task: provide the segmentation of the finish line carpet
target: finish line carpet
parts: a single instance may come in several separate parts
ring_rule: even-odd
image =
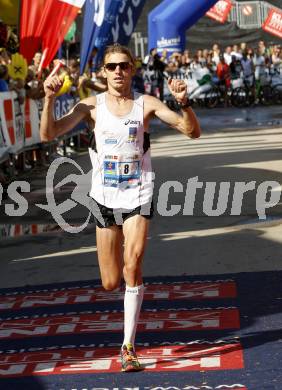
[[[219,390],[282,390],[282,330],[282,272],[247,273],[204,277],[168,277],[145,279],[146,289],[137,338],[137,351],[145,370],[138,373],[120,373],[119,350],[123,335],[123,289],[111,293],[103,291],[97,281],[88,281],[0,290],[0,341],[1,345],[0,374],[0,390],[92,390],[97,389],[196,390],[200,389]]]

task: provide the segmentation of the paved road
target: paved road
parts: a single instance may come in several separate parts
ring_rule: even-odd
[[[152,151],[154,168],[156,172],[155,191],[156,216],[152,222],[144,265],[144,276],[179,275],[203,275],[274,270],[281,270],[282,217],[282,208],[281,199],[275,207],[269,208],[267,221],[259,220],[256,209],[261,203],[257,198],[257,190],[264,181],[275,181],[273,193],[280,195],[282,178],[282,129],[279,122],[281,114],[277,108],[270,110],[256,108],[252,110],[230,110],[200,111],[203,134],[199,140],[190,140],[178,133],[161,125],[157,121],[152,124]],[[1,240],[0,283],[2,287],[10,287],[61,282],[65,281],[94,279],[99,277],[95,239],[95,227],[91,222],[83,232],[74,235],[55,229],[51,214],[36,207],[35,203],[46,203],[45,186],[46,173],[31,173],[28,178],[32,192],[25,195],[29,205],[28,212],[24,218],[6,216],[2,205],[1,220],[3,224],[23,224],[36,223],[55,230],[45,233]],[[215,182],[219,187],[220,182],[230,182],[230,191],[225,213],[220,216],[207,216],[207,210],[211,208],[206,188],[213,188],[208,182]],[[234,194],[235,182],[253,182],[255,188],[244,195],[241,216],[230,216]],[[192,194],[187,189],[188,178],[196,178],[205,185],[197,190],[193,215],[183,215],[184,200]],[[175,216],[161,216],[164,190],[163,184],[170,180],[179,192],[170,190],[168,198],[168,209],[173,205],[179,205],[180,210]],[[78,205],[68,213],[68,222],[79,224],[86,220],[88,213],[87,208]],[[55,193],[58,204],[69,198],[75,186],[72,182],[67,184]],[[56,180],[62,179],[71,173],[79,174],[77,168],[65,164],[57,171]],[[90,162],[87,153],[75,157],[75,159],[86,173],[90,170]],[[86,193],[89,188],[89,176],[81,176],[80,191]],[[216,191],[214,207],[218,194]]]

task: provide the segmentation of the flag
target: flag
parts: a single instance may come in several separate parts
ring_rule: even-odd
[[[43,54],[40,67],[43,68],[47,67],[54,57],[78,12],[86,0],[38,0],[34,1],[26,0],[22,0],[21,5],[20,45],[20,52],[27,60],[30,63],[36,51],[42,46]]]
[[[282,38],[282,13],[280,10],[276,9],[271,9],[266,20],[265,21],[262,26],[263,29],[268,32],[280,38]]]
[[[40,65],[40,69],[47,67],[54,57],[65,37],[72,23],[76,17],[78,12],[82,7],[85,1],[86,0],[47,0],[45,4],[42,17],[38,26],[38,33],[42,38],[42,47],[43,51],[42,60]]]
[[[81,47],[80,54],[80,73],[82,74],[85,68],[91,53],[94,46],[94,42],[93,39],[96,27],[102,25],[105,14],[105,0],[99,0],[101,1],[93,0],[86,0],[86,3],[84,11],[83,26]]]
[[[98,48],[98,52],[95,58],[95,64],[97,65],[101,60],[105,46],[112,43],[111,29],[118,13],[119,9],[122,4],[123,0],[87,0],[84,17],[82,41],[80,58],[81,62],[80,71],[83,72],[92,50],[94,46]]]
[[[20,28],[20,52],[24,57],[30,64],[34,56],[35,52],[39,50],[41,43],[41,38],[36,32],[44,8],[45,0],[39,0],[31,2],[28,0],[21,0],[21,5]]]
[[[232,3],[231,0],[220,0],[205,14],[209,17],[222,23],[224,23],[227,19],[232,7]]]
[[[120,5],[119,11],[111,30],[112,38],[112,42],[117,42],[123,45],[128,45],[131,36],[134,30],[146,0],[126,0],[128,1],[123,1],[121,7]]]

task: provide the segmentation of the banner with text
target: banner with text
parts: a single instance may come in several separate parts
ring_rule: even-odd
[[[112,41],[117,42],[123,45],[128,45],[131,36],[134,30],[146,0],[129,0],[127,1],[123,1],[122,5],[120,6],[119,11],[114,24],[112,27]]]
[[[281,38],[282,38],[282,12],[277,9],[271,9],[269,13],[267,18],[262,26],[262,27],[265,31],[270,33]]]
[[[221,23],[224,23],[227,19],[232,7],[232,3],[231,0],[219,0],[205,15]]]

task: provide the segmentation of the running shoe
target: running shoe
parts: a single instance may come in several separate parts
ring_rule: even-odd
[[[121,371],[126,372],[138,371],[142,370],[142,367],[139,362],[135,351],[132,344],[128,343],[127,345],[123,345],[122,349],[121,350],[121,363],[122,367]]]

